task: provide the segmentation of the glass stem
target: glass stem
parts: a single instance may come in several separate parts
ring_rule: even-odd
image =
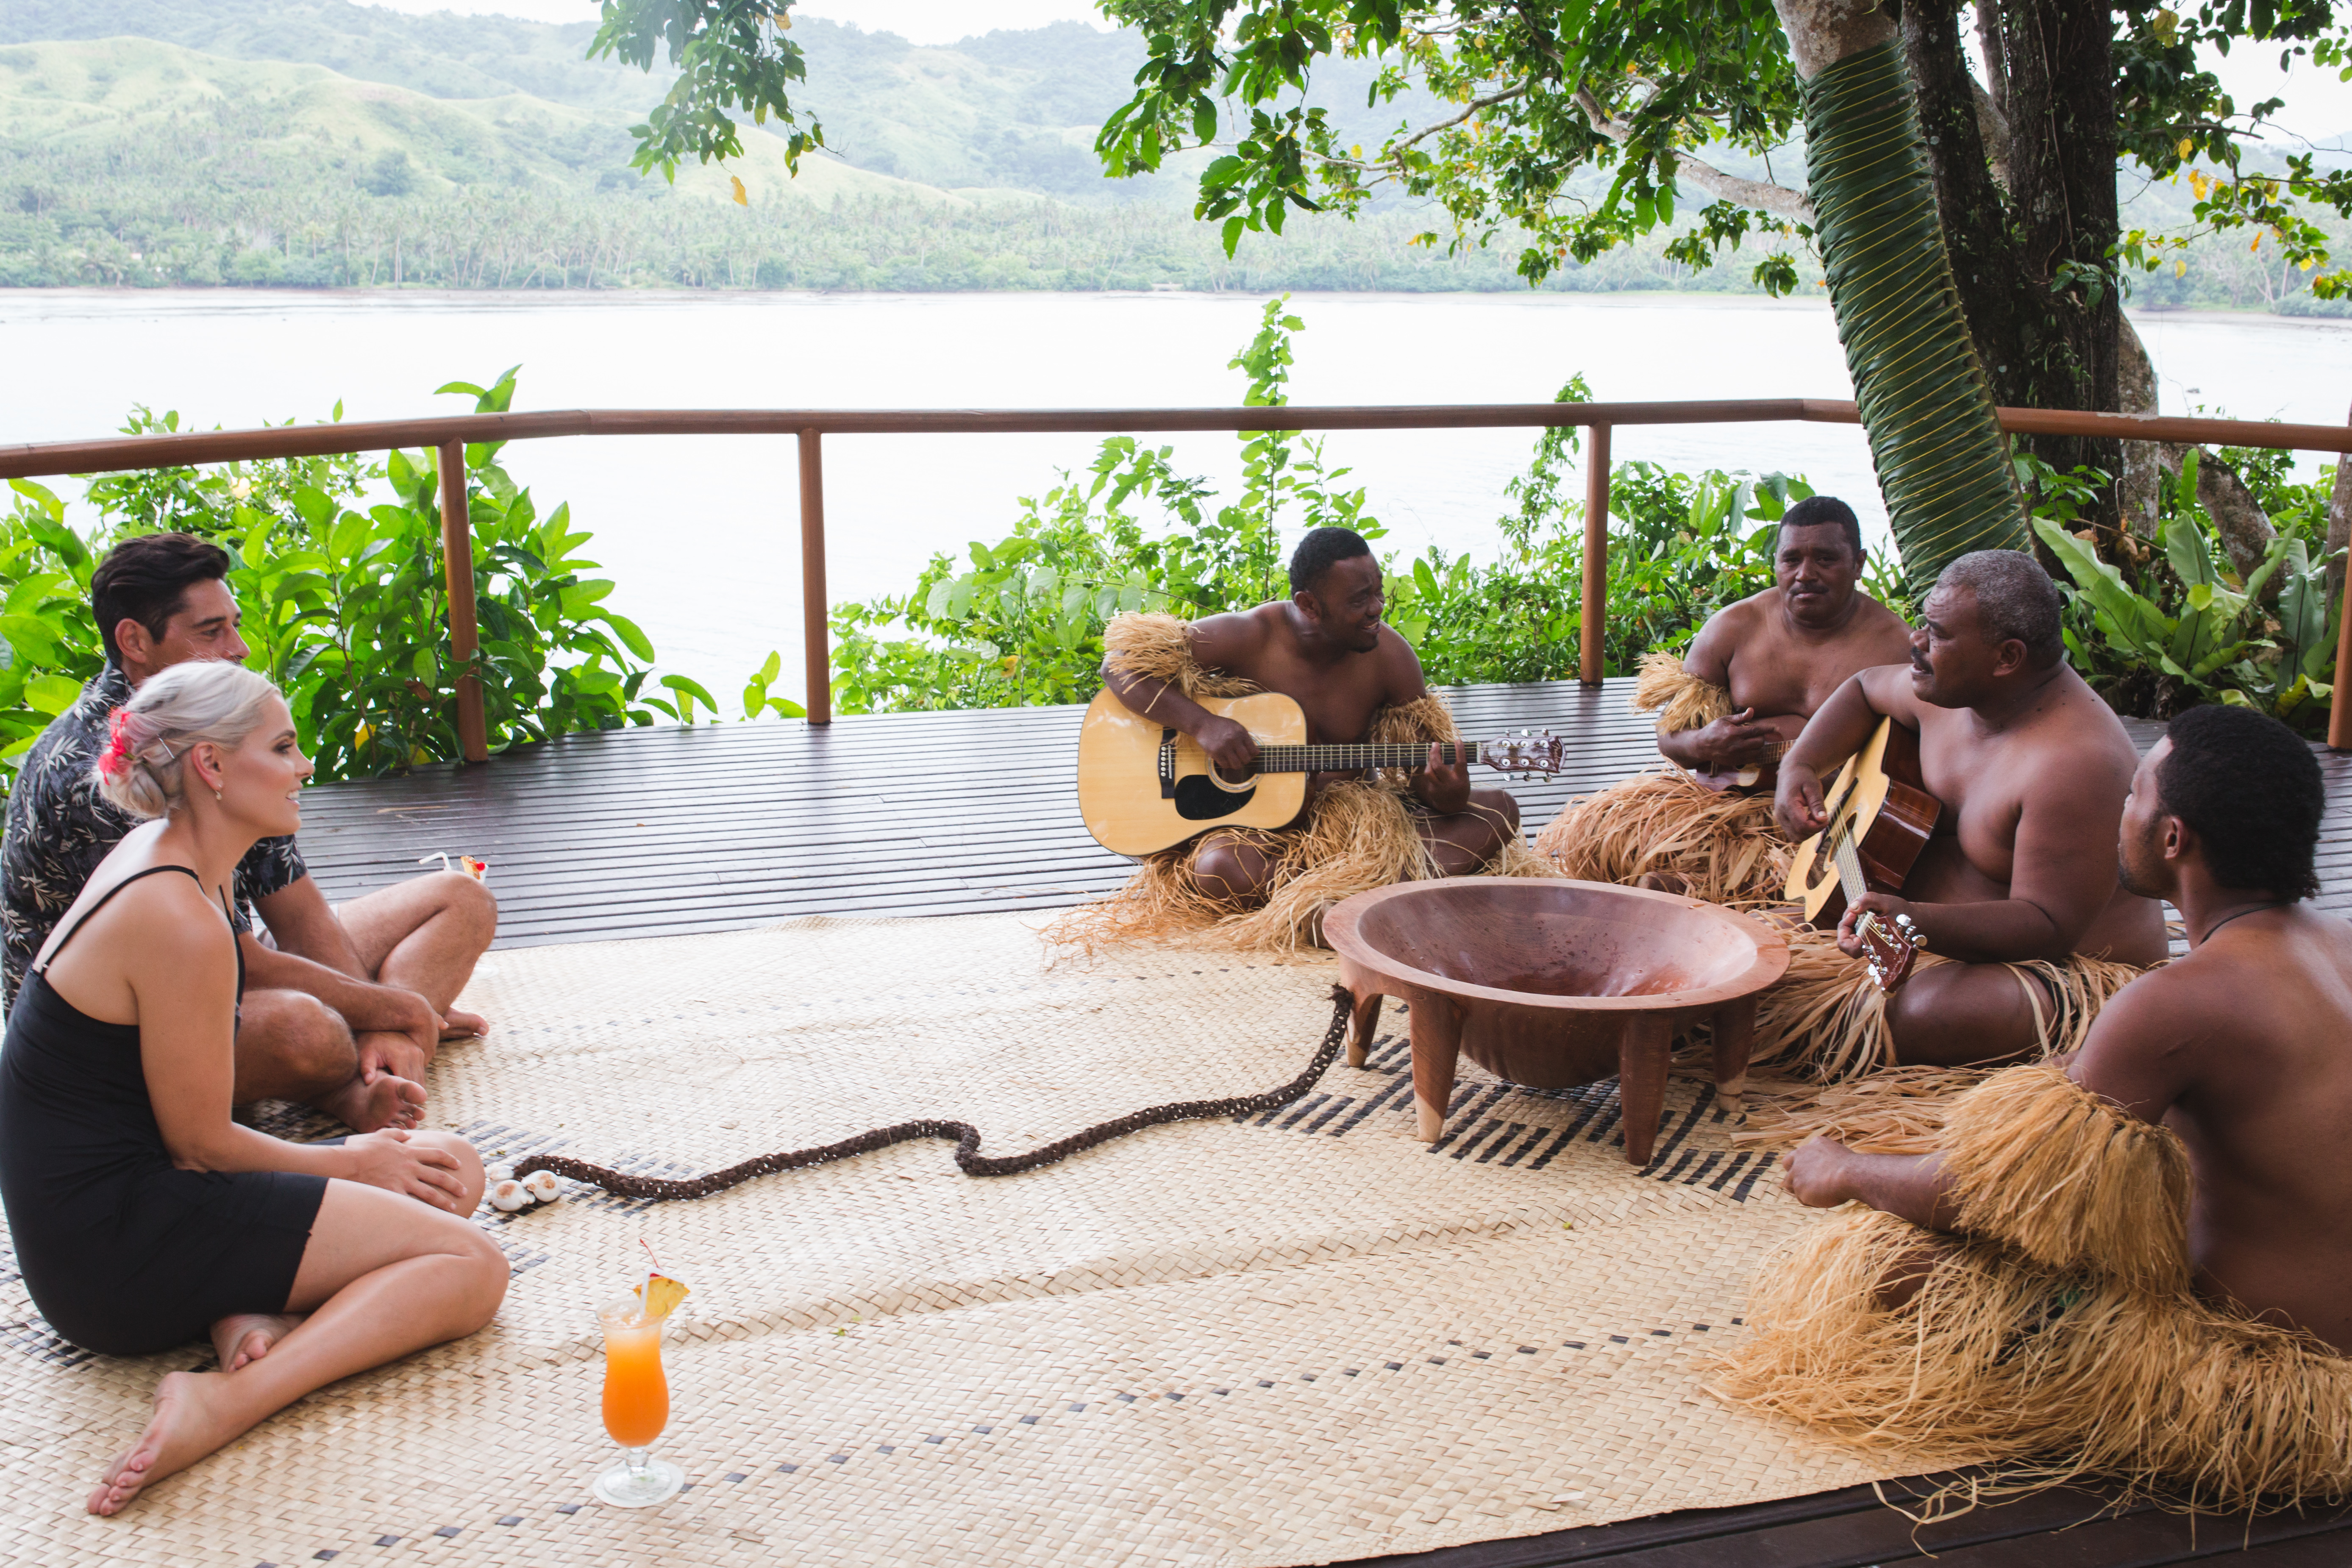
[[[633,1479],[642,1480],[646,1478],[649,1447],[624,1448],[625,1462]]]

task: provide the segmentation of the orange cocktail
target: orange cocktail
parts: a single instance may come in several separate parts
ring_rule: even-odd
[[[648,1448],[666,1427],[669,1411],[668,1390],[660,1357],[661,1332],[666,1320],[656,1319],[647,1322],[604,1322],[606,1367],[603,1395],[603,1415],[607,1433],[624,1449]]]
[[[600,1500],[622,1507],[644,1507],[665,1500],[683,1489],[685,1475],[677,1465],[649,1456],[647,1450],[665,1430],[669,1416],[669,1393],[660,1354],[662,1333],[673,1298],[655,1303],[666,1310],[649,1315],[642,1289],[638,1296],[610,1301],[597,1312],[605,1344],[605,1372],[601,1409],[607,1435],[625,1450],[623,1463],[597,1478],[592,1489]]]

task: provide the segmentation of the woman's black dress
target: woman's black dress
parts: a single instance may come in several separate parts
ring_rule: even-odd
[[[284,1311],[326,1186],[325,1177],[287,1173],[204,1173],[174,1168],[156,1122],[142,1070],[139,1027],[93,1020],[64,1001],[47,983],[46,969],[87,919],[135,879],[163,872],[196,873],[169,865],[136,873],[108,891],[26,977],[0,1042],[0,1192],[19,1267],[35,1304],[60,1335],[85,1349],[117,1355],[150,1354],[205,1338],[214,1321],[232,1314]]]

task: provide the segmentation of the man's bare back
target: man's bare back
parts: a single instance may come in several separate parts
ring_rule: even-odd
[[[1857,589],[1864,557],[1839,522],[1785,525],[1780,531],[1775,562],[1776,585],[1717,611],[1700,630],[1683,658],[1684,674],[1727,689],[1734,713],[1691,731],[1659,733],[1660,751],[1671,760],[1694,772],[1735,769],[1765,761],[1796,738],[1811,714],[1851,676],[1872,666],[1899,661],[1907,656],[1909,630],[1898,616]]]
[[[2352,1147],[2343,1139],[2352,1105],[2352,924],[2307,909],[2325,791],[2308,749],[2277,722],[2238,710],[2194,710],[2137,766],[2118,828],[2121,884],[2179,908],[2191,951],[2132,982],[2104,1007],[2066,1069],[2075,1081],[2144,1121],[2162,1122],[2186,1145],[2194,1175],[2188,1239],[2201,1293],[2271,1322],[2305,1329],[2352,1353]],[[1857,1154],[1832,1139],[1814,1138],[1791,1157],[1789,1182],[1802,1202],[1822,1206],[1857,1199],[1930,1228],[1949,1228],[1948,1190],[1937,1158]]]
[[[2343,1137],[2352,1111],[2352,924],[2298,907],[2257,910],[2232,921],[2186,956],[2134,982],[2104,1010],[2069,1071],[2076,1081],[2178,1132],[2189,1150],[2195,1176],[2189,1241],[2202,1290],[2241,1303],[2248,1314],[2309,1330],[2340,1349],[2352,1352],[2352,1152]]]
[[[2084,954],[2137,966],[2160,962],[2166,950],[2160,906],[2116,887],[2108,848],[2137,760],[2119,721],[2068,667],[2056,645],[2036,652],[2014,637],[1995,636],[1974,589],[1955,582],[1973,555],[1956,564],[1927,603],[1906,665],[1875,668],[1852,679],[1814,717],[1783,764],[1777,806],[1784,832],[1803,838],[1822,826],[1822,780],[1886,718],[1918,732],[1925,787],[1943,806],[1938,826],[1899,897],[1872,892],[1853,901],[1841,944],[1857,952],[1851,921],[1861,911],[1911,917],[1931,952],[1959,963],[1925,968],[1888,1002],[1887,1019],[1903,1062],[1946,1065],[2001,1059],[2034,1046],[2043,1016],[2004,964]],[[2048,585],[2030,557],[2016,556],[1994,566]],[[2036,637],[2056,638],[2053,606]]]

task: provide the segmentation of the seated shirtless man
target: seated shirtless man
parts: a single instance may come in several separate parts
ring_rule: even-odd
[[[443,1040],[482,1033],[484,1020],[452,1005],[496,931],[496,900],[483,884],[459,872],[428,873],[331,908],[291,837],[262,839],[238,865],[233,914],[247,974],[236,1045],[235,1104],[277,1098],[313,1104],[360,1132],[418,1126],[425,1099],[425,1068]],[[239,608],[225,580],[231,560],[220,547],[182,532],[125,539],[110,552],[91,578],[92,606],[107,657],[105,667],[33,744],[8,798],[5,838],[0,838],[0,915],[5,915],[5,990],[11,1004],[25,970],[96,868],[134,825],[102,796],[91,773],[113,712],[153,673],[189,659],[244,660],[249,651],[237,633]]]
[[[1679,662],[1667,654],[1645,656],[1634,705],[1661,712],[1658,751],[1680,770],[1644,774],[1570,805],[1538,837],[1535,846],[1569,876],[1688,893],[1717,901],[1779,899],[1785,872],[1770,805],[1777,758],[1823,701],[1856,671],[1906,658],[1909,631],[1898,616],[1857,589],[1866,558],[1854,512],[1836,498],[1812,496],[1790,507],[1780,524],[1774,586],[1723,608],[1708,619]]]
[[[1429,741],[1426,767],[1412,773],[1403,793],[1355,773],[1310,775],[1307,806],[1293,826],[1276,834],[1234,828],[1215,830],[1146,861],[1122,895],[1082,912],[1091,933],[1069,932],[1076,941],[1099,940],[1106,920],[1118,936],[1145,935],[1153,925],[1192,926],[1244,915],[1228,931],[1241,942],[1280,947],[1315,939],[1321,910],[1340,898],[1413,874],[1463,875],[1486,868],[1518,843],[1518,808],[1507,792],[1471,788],[1465,763],[1445,763],[1433,742],[1456,739],[1443,702],[1429,690],[1414,650],[1382,621],[1384,596],[1381,567],[1364,539],[1345,528],[1309,531],[1289,563],[1290,598],[1184,625],[1170,616],[1122,616],[1106,632],[1105,683],[1127,708],[1192,735],[1229,778],[1245,776],[1258,752],[1247,731],[1192,700],[1255,688],[1293,697],[1307,714],[1309,743]]]
[[[1854,901],[1836,938],[1851,963],[1809,977],[1873,1005],[1853,924],[1861,911],[1908,916],[1934,957],[1886,1002],[1875,1030],[1858,1030],[1849,1007],[1830,1008],[1799,971],[1767,997],[1759,1020],[1758,1058],[1832,1077],[1882,1066],[1988,1063],[2076,1044],[2102,999],[2167,952],[2160,905],[2116,884],[2107,852],[2137,761],[2130,740],[2114,713],[2064,662],[2058,591],[2029,554],[1988,550],[1952,562],[1926,602],[1907,664],[1871,668],[1849,679],[1818,711],[1782,762],[1775,809],[1792,841],[1823,826],[1823,781],[1888,718],[1917,732],[1924,785],[1943,811],[1900,896],[1872,892]]]
[[[1785,1413],[1924,1437],[1958,1408],[1973,1438],[2019,1420],[2015,1451],[1959,1454],[1955,1464],[2032,1458],[2201,1483],[2208,1506],[2245,1507],[2252,1490],[2342,1492],[2352,1475],[2352,924],[2309,910],[2325,793],[2311,748],[2273,719],[2215,705],[2188,710],[2137,768],[2119,826],[2121,885],[2181,911],[2189,953],[2134,981],[2107,1003],[2074,1056],[2003,1071],[1953,1104],[1932,1154],[1864,1153],[1815,1136],[1790,1159],[1788,1186],[1807,1205],[1867,1205],[1769,1282],[1759,1274],[1761,1342],[1735,1358],[1737,1393]]]

